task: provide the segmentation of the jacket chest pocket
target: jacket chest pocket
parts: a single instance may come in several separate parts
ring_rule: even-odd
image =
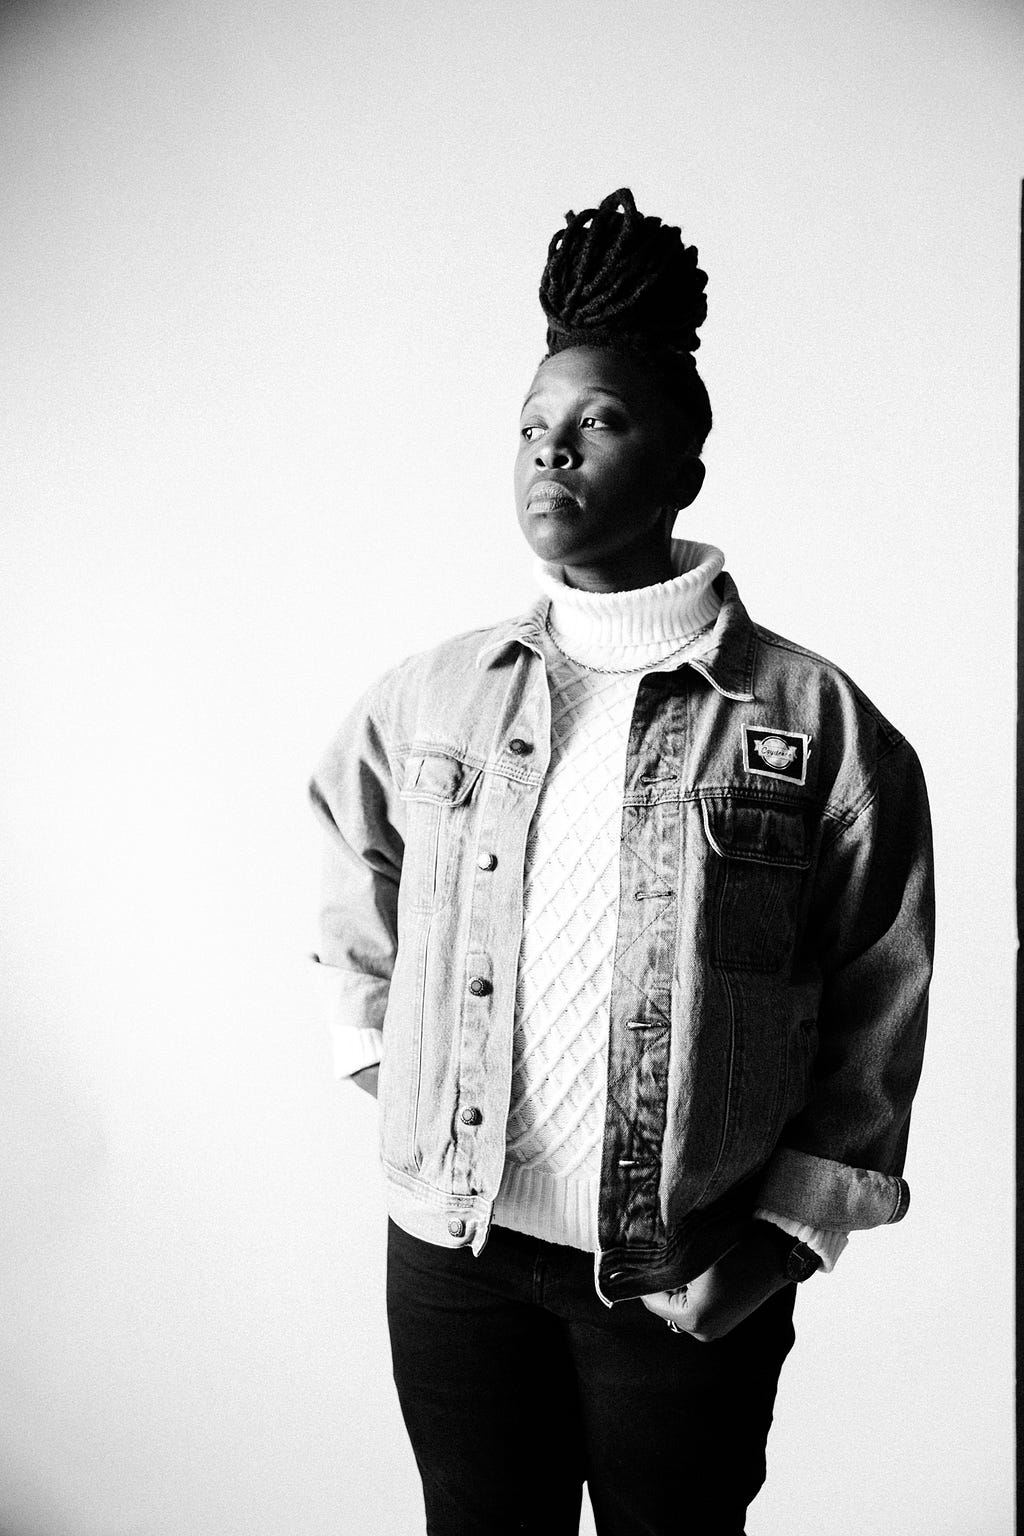
[[[480,775],[480,768],[439,750],[412,752],[406,761],[401,795],[406,811],[406,830],[400,889],[402,899],[412,911],[433,912],[451,899],[460,844],[467,834],[473,792]]]
[[[781,970],[793,956],[803,879],[811,861],[808,831],[802,811],[776,805],[726,799],[701,801],[704,830],[710,848],[708,882],[708,932],[712,963],[724,968],[766,973]]]

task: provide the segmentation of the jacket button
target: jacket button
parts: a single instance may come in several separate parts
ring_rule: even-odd
[[[532,750],[531,745],[522,738],[513,738],[508,742],[509,751],[516,755],[526,755]]]
[[[469,992],[475,996],[481,997],[490,994],[493,990],[490,982],[484,978],[480,977],[473,977],[469,983]]]
[[[495,854],[491,852],[482,852],[477,859],[477,867],[483,871],[492,871],[496,866],[498,861]]]
[[[466,1226],[465,1221],[458,1219],[451,1219],[447,1225],[447,1229],[450,1235],[454,1237],[461,1237],[465,1234]]]
[[[463,1122],[468,1125],[477,1125],[481,1123],[482,1119],[481,1111],[476,1107],[467,1107],[462,1110],[460,1117]]]

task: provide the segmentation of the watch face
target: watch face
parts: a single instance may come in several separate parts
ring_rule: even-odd
[[[797,1282],[802,1282],[819,1269],[821,1264],[820,1257],[802,1241],[798,1241],[791,1250],[787,1265],[787,1274],[790,1279]]]

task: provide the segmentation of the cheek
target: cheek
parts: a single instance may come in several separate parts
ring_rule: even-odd
[[[609,499],[617,503],[658,501],[662,498],[666,481],[664,469],[660,456],[652,455],[649,451],[635,450],[618,456],[615,462],[607,466],[604,481]]]
[[[513,470],[515,484],[517,488],[521,485],[529,472],[530,462],[530,445],[521,440],[515,455]]]
[[[660,446],[656,450],[647,452],[639,458],[635,467],[635,480],[644,487],[649,499],[661,502],[669,495],[673,484],[668,456]]]

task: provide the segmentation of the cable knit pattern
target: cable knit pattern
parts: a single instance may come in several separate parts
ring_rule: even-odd
[[[540,565],[537,578],[552,600],[545,660],[552,700],[551,759],[527,843],[524,930],[517,983],[512,1098],[507,1131],[507,1162],[494,1216],[500,1224],[592,1252],[597,1250],[597,1207],[605,1111],[608,1015],[619,898],[619,846],[623,783],[629,727],[641,673],[706,645],[719,602],[710,584],[724,563],[719,550],[674,540],[675,579],[648,588],[608,594],[585,593],[565,587],[554,569]]]

